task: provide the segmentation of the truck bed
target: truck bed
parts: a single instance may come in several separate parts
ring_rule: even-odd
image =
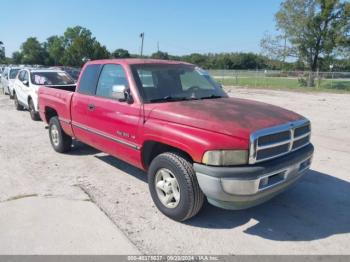
[[[62,90],[73,92],[75,92],[76,88],[76,85],[58,85],[60,86],[54,85],[50,85],[52,86],[46,86],[44,87],[50,88]]]
[[[75,91],[76,90],[75,85],[70,85],[68,86],[43,86],[39,88],[38,97],[39,95],[39,112],[41,117],[43,121],[47,122],[45,115],[48,111],[53,110],[59,115],[61,119],[65,119],[70,122],[71,116],[70,107],[72,98]]]

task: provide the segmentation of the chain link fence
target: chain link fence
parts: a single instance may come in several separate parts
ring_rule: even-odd
[[[260,87],[273,88],[278,88],[299,89],[304,88],[341,90],[346,91],[350,91],[350,72],[318,72],[296,71],[284,71],[262,70],[209,70],[209,73],[220,83],[227,86],[236,86],[262,88]],[[307,87],[312,86],[314,87]]]

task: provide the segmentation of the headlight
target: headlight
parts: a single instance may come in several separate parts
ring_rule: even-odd
[[[248,163],[248,151],[246,150],[217,150],[215,151],[207,151],[204,155],[201,162],[207,165],[220,166],[243,165]]]

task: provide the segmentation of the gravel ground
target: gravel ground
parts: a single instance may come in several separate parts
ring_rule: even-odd
[[[177,223],[165,217],[155,208],[149,194],[145,173],[119,160],[98,151],[81,143],[76,142],[71,153],[65,155],[56,153],[52,149],[43,122],[31,122],[28,111],[15,111],[12,101],[6,96],[0,95],[0,202],[29,196],[52,197],[81,200],[91,199],[136,246],[144,254],[341,254],[350,254],[350,148],[350,95],[321,93],[317,94],[245,89],[231,89],[232,96],[257,100],[281,106],[299,112],[312,120],[313,140],[316,150],[312,169],[296,186],[263,205],[243,211],[226,211],[207,205],[197,217],[185,223]]]

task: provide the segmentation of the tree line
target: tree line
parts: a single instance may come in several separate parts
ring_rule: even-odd
[[[20,50],[13,53],[11,58],[5,58],[4,51],[0,55],[0,63],[19,64],[37,64],[49,66],[55,66],[60,65],[81,67],[88,60],[115,58],[139,58],[140,54],[133,54],[125,49],[119,48],[111,52],[93,37],[91,31],[86,28],[79,26],[67,28],[62,36],[51,36],[45,42],[41,43],[34,37],[30,37],[21,45]],[[264,69],[273,70],[307,70],[307,66],[300,60],[293,62],[284,62],[277,58],[273,59],[267,56],[250,52],[248,53],[239,52],[223,53],[209,53],[205,54],[195,53],[179,56],[169,54],[163,51],[158,51],[148,56],[143,56],[149,58],[184,61],[195,64],[206,69],[248,70],[260,70]],[[350,70],[350,62],[346,59],[337,59],[337,70]],[[328,64],[330,63],[325,61],[321,70],[328,71]]]
[[[55,35],[50,37],[44,42],[40,43],[36,37],[30,37],[21,44],[20,50],[13,53],[11,58],[6,59],[6,63],[19,64],[37,64],[49,66],[60,65],[75,66],[80,67],[88,60],[112,58],[137,58],[141,55],[131,53],[125,49],[119,48],[111,52],[94,37],[89,29],[80,26],[68,27],[62,36]],[[180,56],[172,55],[162,51],[158,51],[150,55],[142,57],[170,60],[180,60],[195,64],[207,69],[279,69],[280,65],[278,61],[274,61],[262,55],[253,53],[232,53],[202,54],[196,53]],[[5,57],[2,56],[3,63]]]
[[[262,50],[261,54],[251,53],[214,53],[202,54],[196,53],[180,56],[171,55],[166,52],[159,51],[145,57],[164,59],[181,60],[195,64],[207,69],[269,69],[286,70],[329,71],[350,71],[350,3],[342,0],[284,0],[275,16],[277,35],[265,34],[260,43]],[[9,63],[20,64],[62,65],[81,66],[85,61],[97,59],[139,57],[139,54],[132,54],[126,49],[117,49],[111,52],[94,37],[89,29],[80,26],[68,27],[62,36],[51,36],[45,42],[41,43],[34,37],[28,38],[21,46],[20,50],[13,53],[11,58],[5,58],[4,45],[0,40],[0,61]],[[313,86],[313,78],[309,78],[308,86]]]

